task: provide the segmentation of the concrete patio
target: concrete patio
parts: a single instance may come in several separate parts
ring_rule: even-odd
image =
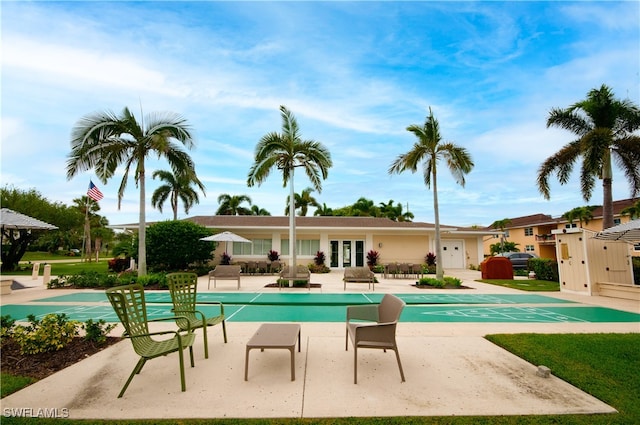
[[[296,381],[290,381],[289,351],[283,350],[251,351],[248,381],[244,381],[244,346],[261,323],[228,321],[228,344],[223,343],[220,325],[209,329],[209,359],[204,359],[202,339],[198,334],[194,348],[195,368],[186,367],[186,392],[180,392],[178,360],[175,354],[148,362],[120,400],[117,395],[138,359],[126,340],[1,400],[3,412],[19,412],[11,409],[46,409],[74,419],[133,418],[288,418],[390,416],[593,414],[616,412],[611,407],[554,376],[545,378],[535,375],[538,368],[483,339],[485,334],[530,332],[557,333],[640,332],[640,322],[612,323],[426,323],[400,322],[397,333],[399,349],[407,381],[402,384],[393,352],[361,349],[358,356],[358,385],[353,385],[353,350],[345,351],[344,323],[302,322],[302,351],[296,354]],[[21,277],[16,279],[26,287],[1,297],[2,304],[36,304],[33,300],[80,291],[44,289],[40,282]],[[611,298],[576,296],[545,292],[546,296],[636,313],[640,312],[635,302]],[[476,282],[480,272],[456,269],[446,274],[462,278],[467,290],[477,294],[508,294],[522,292]],[[241,292],[300,292],[308,289],[294,288],[280,290],[264,286],[275,281],[275,276],[248,276],[242,278]],[[343,293],[342,273],[337,271],[324,275],[312,275],[312,282],[322,284],[311,293]],[[379,278],[375,293],[407,293],[425,291],[413,287],[409,279]],[[238,292],[231,281],[228,287],[218,284],[217,292]],[[199,278],[199,292],[207,292],[207,277]],[[358,284],[350,284],[346,291],[364,291]],[[112,334],[121,335],[120,325]],[[456,290],[428,290],[448,293]]]

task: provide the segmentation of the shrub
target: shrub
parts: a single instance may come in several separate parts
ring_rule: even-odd
[[[123,272],[129,268],[131,263],[129,258],[114,258],[108,261],[108,270],[117,273]]]
[[[428,277],[424,277],[420,279],[417,283],[417,285],[424,285],[431,286],[437,288],[443,288],[447,286],[452,287],[459,287],[462,285],[462,281],[457,278],[449,276],[444,276],[442,281],[435,278]]]
[[[62,275],[57,278],[52,279],[46,286],[50,289],[70,287],[81,288],[106,288],[116,286],[118,283],[118,277],[113,274],[102,273],[94,271],[82,271],[75,275],[70,275],[68,276]]]
[[[0,338],[11,337],[13,333],[13,329],[15,322],[14,318],[13,320],[10,315],[4,315],[0,317]]]
[[[166,277],[166,274],[162,273],[151,273],[153,274],[148,274],[144,276],[137,277],[136,282],[140,284],[145,287],[152,285],[157,285],[161,289],[167,289],[168,285]]]
[[[369,250],[371,251],[368,251],[366,256],[367,258],[367,262],[368,266],[373,267],[377,266],[380,256],[379,252],[374,250]]]
[[[314,258],[314,264],[317,266],[323,266],[325,265],[326,257],[324,253],[325,252],[319,251],[318,250]]]
[[[434,253],[430,252],[425,256],[425,261],[428,267],[435,266],[436,262],[436,256]]]
[[[416,283],[419,285],[425,285],[440,288],[444,287],[445,283],[443,280],[439,280],[435,278],[427,277],[423,277]]]
[[[462,280],[459,279],[454,277],[448,276],[444,276],[443,278],[446,286],[460,287],[462,284]]]
[[[146,235],[147,257],[147,265],[150,270],[185,270],[190,264],[206,262],[211,259],[212,243],[199,239],[209,235],[211,231],[203,226],[187,221],[164,221],[149,226]]]
[[[116,327],[116,324],[107,324],[102,318],[98,322],[94,322],[91,318],[82,325],[82,329],[85,330],[85,334],[84,339],[98,344],[103,344],[106,340],[107,336],[110,331]]]
[[[315,264],[309,264],[308,267],[311,273],[329,273],[331,269],[324,264],[319,265]]]
[[[227,252],[223,252],[225,253],[221,254],[221,259],[220,264],[223,265],[230,265],[232,260],[232,258]]]
[[[13,338],[19,345],[22,354],[34,354],[59,350],[72,341],[75,336],[78,335],[78,322],[68,320],[67,316],[64,314],[48,314],[41,320],[37,320],[33,314],[27,316],[31,325],[23,326],[17,326],[14,331]]]
[[[280,256],[278,252],[274,250],[270,250],[267,255],[267,256],[270,261],[275,261],[279,260]]]
[[[531,258],[528,262],[528,269],[534,271],[536,275],[537,279],[558,282],[559,278],[558,264],[556,261],[546,258]]]

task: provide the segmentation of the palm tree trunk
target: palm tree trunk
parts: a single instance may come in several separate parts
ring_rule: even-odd
[[[144,158],[139,159],[139,165],[140,169],[139,174],[140,196],[139,201],[139,230],[138,235],[139,239],[138,254],[138,277],[147,275],[146,248],[146,225],[145,202],[145,181]]]
[[[432,169],[433,200],[434,204],[435,232],[436,265],[436,279],[443,280],[444,275],[442,261],[441,237],[440,232],[439,207],[438,201],[436,171],[435,160]]]
[[[291,260],[290,268],[289,269],[291,276],[295,276],[297,271],[297,267],[296,238],[295,217],[294,186],[294,168],[292,165],[290,173],[290,179],[289,183],[290,187],[289,218],[289,245]]]
[[[603,230],[614,226],[613,220],[612,189],[612,179],[611,156],[610,150],[608,150],[603,161],[603,168],[602,172],[603,184]]]

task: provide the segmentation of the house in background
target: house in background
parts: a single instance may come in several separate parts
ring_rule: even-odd
[[[367,266],[366,253],[375,249],[380,255],[380,264],[397,262],[410,263],[424,263],[426,254],[435,251],[435,224],[418,222],[396,222],[385,218],[357,217],[315,216],[311,217],[296,217],[297,260],[301,264],[311,263],[319,250],[325,253],[327,266],[333,269],[341,269],[352,266]],[[285,216],[243,216],[215,215],[211,216],[196,216],[183,219],[217,231],[231,231],[249,240],[253,243],[229,243],[227,249],[233,261],[244,261],[265,260],[269,250],[278,251],[282,261],[288,262],[290,253],[289,232],[289,218]],[[441,225],[442,263],[444,269],[463,269],[478,265],[483,259],[483,238],[496,233],[493,229],[464,228]],[[215,252],[216,263],[226,247],[220,243]]]
[[[592,211],[593,218],[587,223],[583,223],[580,227],[580,222],[575,220],[571,223],[562,217],[554,217],[544,214],[537,214],[513,218],[505,229],[505,236],[508,241],[516,243],[518,249],[522,252],[531,252],[543,258],[557,259],[556,248],[556,235],[553,231],[557,230],[581,228],[595,232],[602,230],[602,208],[601,206]],[[626,199],[613,202],[614,221],[615,225],[627,222],[632,218],[628,216],[622,216],[621,211],[635,204],[638,199]],[[484,238],[484,256],[490,256],[490,245],[500,242],[500,233]],[[640,256],[640,245],[629,245],[630,255]],[[484,230],[496,230],[491,227]]]

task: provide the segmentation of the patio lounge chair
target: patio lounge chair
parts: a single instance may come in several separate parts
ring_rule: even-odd
[[[186,391],[184,369],[183,350],[188,347],[191,361],[191,367],[194,367],[193,346],[195,336],[189,328],[185,334],[180,331],[166,331],[150,332],[148,322],[168,320],[174,321],[176,317],[170,317],[148,320],[143,287],[139,284],[133,284],[110,288],[106,290],[106,294],[114,310],[118,316],[125,329],[124,337],[129,338],[135,351],[140,358],[119,394],[117,398],[121,398],[135,375],[140,373],[147,360],[166,355],[177,351],[179,355],[179,361],[181,384],[181,390]],[[172,335],[170,339],[159,340],[152,338],[161,335]]]
[[[172,273],[167,275],[168,284],[173,305],[172,311],[177,315],[176,322],[178,327],[182,330],[203,328],[205,358],[208,358],[208,348],[207,327],[216,325],[222,323],[224,342],[227,343],[226,325],[225,320],[224,307],[221,302],[215,301],[200,302],[199,304],[212,304],[219,305],[220,311],[218,315],[207,318],[203,312],[196,310],[197,286],[197,275],[194,273]]]
[[[396,342],[396,326],[402,311],[405,305],[404,301],[392,294],[386,294],[379,305],[368,305],[348,306],[347,309],[345,350],[348,350],[349,338],[352,342],[354,347],[354,384],[357,384],[357,356],[358,348],[368,348],[383,349],[386,353],[387,349],[394,350],[403,383],[405,379]],[[352,323],[351,320],[360,320]],[[360,322],[361,319],[368,322]]]

